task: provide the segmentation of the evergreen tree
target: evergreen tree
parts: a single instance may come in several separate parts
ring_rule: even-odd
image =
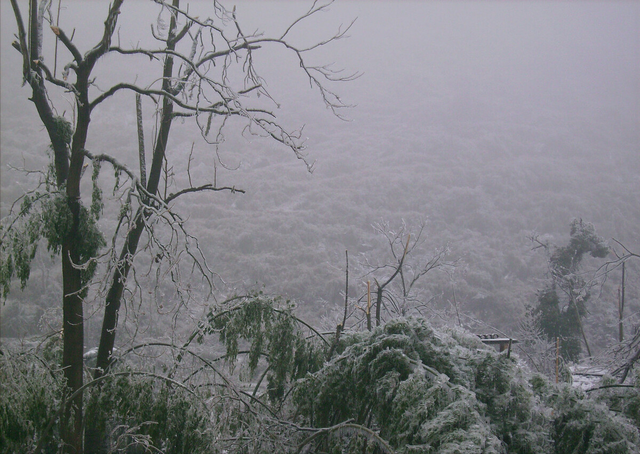
[[[591,223],[587,223],[580,219],[575,219],[571,222],[570,231],[570,240],[567,246],[556,248],[549,258],[549,266],[551,278],[551,284],[539,294],[537,307],[533,310],[537,325],[546,336],[551,340],[561,339],[561,347],[562,355],[565,359],[573,361],[577,359],[581,352],[580,334],[590,355],[591,354],[582,325],[582,320],[587,314],[586,304],[590,297],[589,286],[587,282],[580,273],[580,265],[585,254],[589,253],[592,257],[603,258],[609,253],[609,249],[604,239],[597,235],[595,228]]]

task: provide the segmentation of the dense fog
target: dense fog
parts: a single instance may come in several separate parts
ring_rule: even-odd
[[[330,85],[351,108],[341,110],[342,120],[331,114],[292,57],[266,47],[254,63],[278,104],[273,106],[279,120],[291,128],[303,127],[311,171],[287,149],[231,126],[218,150],[202,141],[196,128],[177,122],[170,142],[176,187],[185,184],[190,151],[194,152],[189,174],[199,182],[212,181],[214,169],[218,183],[246,190],[246,194],[210,193],[183,199],[175,209],[189,218],[188,229],[198,237],[210,267],[219,275],[218,295],[260,289],[294,299],[303,315],[334,328],[344,302],[345,250],[351,255],[350,296],[359,297],[374,277],[367,266],[390,261],[388,242],[372,225],[417,232],[424,221],[421,246],[413,252],[417,262],[447,248],[450,267],[435,270],[420,281],[419,298],[425,316],[452,321],[453,301],[464,317],[457,322],[479,332],[497,330],[515,332],[539,290],[545,286],[547,256],[528,239],[536,234],[558,247],[568,242],[570,220],[578,217],[594,224],[600,236],[617,239],[633,251],[640,252],[640,2],[463,1],[339,1],[291,38],[302,42],[315,43],[356,19],[348,36],[314,52],[312,60],[360,76],[353,81]],[[12,202],[37,179],[16,170],[46,168],[48,139],[37,118],[28,87],[21,87],[21,57],[11,46],[15,28],[9,2],[2,1],[1,82],[2,216],[7,215]],[[2,308],[2,336],[14,337],[36,333],[60,315],[60,265],[42,249],[29,285],[22,293],[16,284]],[[88,148],[96,153],[108,151],[124,162],[136,162],[137,144],[133,94],[120,93],[94,113]],[[309,7],[301,2],[240,2],[236,14],[245,29],[277,32]],[[618,274],[614,273],[591,297],[588,319],[594,343],[604,348],[616,335]],[[75,43],[98,38],[105,4],[96,2],[65,1],[60,20],[68,29],[76,28]],[[117,37],[123,45],[152,45],[147,22],[152,6],[142,1],[124,2]],[[139,82],[155,75],[137,74],[135,66],[121,66],[117,57],[109,57],[99,65],[96,86],[102,89],[118,78]],[[638,266],[630,264],[628,275],[629,326],[638,321]],[[149,139],[153,129],[152,104],[145,105]],[[148,334],[153,336],[158,313],[148,319]],[[115,220],[106,215],[100,222],[105,229],[113,228]],[[88,322],[89,338],[95,337],[97,322]],[[61,63],[69,56],[60,49]],[[192,7],[204,10],[206,1]],[[65,116],[72,117],[71,101]]]

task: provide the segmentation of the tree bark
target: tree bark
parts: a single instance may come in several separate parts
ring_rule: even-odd
[[[57,186],[61,189],[67,183],[68,207],[72,214],[72,224],[69,232],[62,245],[63,303],[63,368],[69,395],[79,389],[83,383],[83,358],[84,336],[83,327],[82,282],[80,270],[74,267],[74,263],[79,263],[78,238],[82,233],[79,229],[80,204],[79,199],[79,184],[80,174],[74,175],[70,186],[69,181],[69,149],[60,124],[56,120],[49,101],[42,71],[38,65],[42,44],[42,17],[39,13],[37,0],[29,0],[29,33],[27,38],[17,2],[11,1],[18,28],[20,42],[17,47],[23,56],[23,78],[32,88],[32,101],[48,133],[54,153],[54,162]],[[67,402],[61,425],[61,433],[64,453],[82,454],[82,426],[83,422],[82,395],[78,395],[73,401]],[[75,131],[86,139],[86,130],[82,133],[82,123]],[[79,146],[84,147],[84,140]],[[85,124],[88,128],[88,117]]]
[[[376,311],[375,316],[376,322],[376,326],[380,326],[381,322],[381,310],[384,285],[382,287],[378,284],[376,292]]]
[[[140,238],[144,229],[145,218],[148,216],[142,207],[137,214],[134,228],[128,234],[119,257],[119,263],[114,272],[111,285],[107,294],[103,323],[94,378],[98,378],[106,373],[111,363],[111,356],[113,351],[118,318],[118,314],[125,285]],[[157,194],[170,130],[173,119],[173,103],[166,95],[163,100],[161,119],[148,180],[146,184],[147,191],[152,194]],[[172,55],[167,55],[164,66],[163,75],[163,92],[171,92],[171,81],[173,73],[173,59]],[[171,52],[176,48],[173,39],[176,27],[175,16],[172,16],[167,47]],[[179,0],[174,0],[173,6],[179,8]]]
[[[622,279],[619,297],[619,341],[621,344],[624,340],[624,326],[623,321],[624,317],[625,295],[625,262],[622,262]]]
[[[128,275],[131,269],[148,214],[142,205],[136,215],[134,227],[128,233],[115,268],[105,302],[105,309],[98,350],[94,380],[107,373],[112,364],[112,358],[118,323],[118,316]],[[157,135],[156,145],[153,152],[152,162],[148,181],[141,181],[150,194],[157,194],[171,126],[173,119],[173,103],[166,95],[163,99],[160,126]],[[85,433],[85,450],[87,454],[100,454],[106,451],[106,433],[93,421],[88,421]],[[173,58],[169,53],[164,62],[162,90],[166,93],[172,93]],[[172,15],[167,42],[167,49],[174,52],[176,43],[175,37],[176,23],[175,15]],[[173,0],[173,6],[179,9],[179,0]],[[141,167],[141,178],[145,177]]]
[[[581,315],[574,297],[572,293],[570,296],[575,309],[580,331],[585,345],[587,350],[588,356],[589,358],[593,357],[585,334]]]
[[[82,286],[80,271],[73,266],[73,262],[77,262],[77,255],[73,245],[74,241],[71,237],[62,247],[63,294],[63,368],[69,395],[83,386],[83,351],[84,343],[83,320],[83,303],[80,293]],[[62,439],[65,444],[63,452],[77,454],[82,452],[82,431],[83,419],[82,394],[80,393],[73,401],[68,402],[64,413]]]
[[[134,227],[128,234],[119,258],[119,264],[116,268],[113,275],[112,282],[107,294],[100,340],[99,344],[94,380],[106,374],[106,373],[111,364],[111,358],[115,342],[116,331],[118,319],[118,314],[127,277],[132,265],[134,255],[144,227],[143,212],[139,211],[136,217],[136,222]]]

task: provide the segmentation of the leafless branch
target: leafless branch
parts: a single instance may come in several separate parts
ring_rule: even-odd
[[[192,187],[181,190],[175,193],[172,193],[165,199],[165,203],[168,204],[175,199],[180,196],[185,194],[198,192],[209,191],[229,191],[232,193],[245,193],[245,190],[235,188],[235,186],[231,187],[216,187],[212,184],[207,184],[196,187]]]
[[[76,88],[71,84],[63,80],[58,79],[54,77],[54,76],[48,67],[41,61],[39,60],[34,62],[35,65],[44,72],[46,80],[57,86],[61,87],[72,93],[77,96],[79,94]]]
[[[14,12],[18,29],[18,35],[19,43],[14,42],[13,46],[20,51],[23,57],[23,82],[27,82],[31,79],[29,58],[29,54],[25,29],[20,10],[16,0],[11,0],[11,4]]]
[[[72,55],[77,64],[81,64],[83,61],[83,57],[78,49],[71,41],[63,30],[57,26],[51,26],[50,28],[60,41],[62,42]]]
[[[120,14],[120,7],[124,0],[114,0],[109,10],[107,18],[104,23],[105,25],[102,39],[99,44],[85,54],[85,60],[91,68],[99,58],[107,52],[111,44],[111,40],[114,33],[118,15]]]
[[[623,243],[618,240],[614,238],[612,238],[612,242],[613,241],[624,250],[624,254],[621,255],[616,252],[616,257],[620,260],[625,260],[632,257],[639,258],[640,258],[640,254],[635,253],[628,249]]]

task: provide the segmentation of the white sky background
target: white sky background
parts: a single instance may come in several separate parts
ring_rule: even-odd
[[[349,37],[318,52],[317,62],[335,62],[335,66],[364,73],[358,81],[336,87],[347,102],[358,105],[346,114],[353,122],[345,124],[328,116],[313,93],[297,91],[307,87],[303,78],[291,79],[296,63],[275,58],[258,62],[272,90],[283,102],[283,119],[300,118],[307,126],[311,157],[318,160],[317,178],[322,178],[323,151],[316,136],[346,132],[359,138],[358,143],[343,144],[338,153],[350,153],[360,159],[368,153],[384,152],[379,144],[417,142],[428,143],[433,134],[450,133],[464,135],[468,125],[486,125],[490,134],[492,125],[554,123],[561,129],[566,123],[582,119],[588,124],[603,124],[602,130],[640,139],[640,2],[548,1],[491,2],[427,1],[382,2],[337,1],[328,12],[303,27],[291,36],[305,40],[330,33],[357,16]],[[25,100],[29,94],[28,87],[20,87],[20,56],[10,45],[15,28],[9,0],[2,0],[1,71],[2,207],[5,214],[8,201],[18,194],[15,180],[7,172],[6,164],[20,165],[14,160],[23,150],[38,155],[48,146],[32,105]],[[307,2],[239,2],[226,2],[238,5],[238,16],[246,30],[282,30],[282,24],[306,9]],[[60,25],[69,33],[76,26],[76,44],[88,35],[93,43],[101,33],[107,2],[65,0]],[[119,21],[121,45],[151,42],[147,21],[152,6],[146,1],[125,1]],[[95,112],[91,142],[105,146],[105,141],[114,140],[113,147],[119,146],[117,132],[132,124],[134,110],[111,102],[102,112]],[[99,69],[98,85],[105,86],[108,78],[136,68],[122,68],[109,57]],[[640,170],[640,158],[628,162],[626,166]],[[191,11],[201,8],[208,2],[197,2]]]
[[[282,283],[274,292],[287,292],[291,277],[277,272],[301,275],[297,286],[317,292],[313,297],[330,298],[331,287],[342,290],[344,249],[348,247],[351,255],[381,216],[396,222],[402,216],[428,216],[430,241],[437,247],[447,243],[469,263],[469,272],[488,276],[476,286],[484,292],[510,282],[493,282],[491,271],[509,269],[506,250],[519,258],[532,254],[526,232],[552,233],[557,244],[565,243],[570,218],[576,216],[595,223],[600,235],[621,238],[635,251],[640,243],[640,99],[640,1],[370,1],[338,0],[329,10],[291,35],[294,40],[308,41],[327,36],[357,17],[349,37],[318,51],[313,61],[363,73],[358,80],[334,87],[354,108],[346,112],[349,123],[333,118],[298,70],[295,60],[278,53],[256,53],[257,65],[282,107],[277,113],[290,127],[305,124],[311,161],[318,160],[313,175],[286,150],[273,144],[230,137],[222,156],[241,168],[224,176],[220,184],[238,185],[248,191],[242,197],[221,195],[181,206],[204,244],[211,245],[212,262],[221,273],[234,266],[245,276]],[[48,141],[29,98],[29,87],[21,87],[20,56],[10,45],[15,28],[9,0],[1,0],[0,83],[1,214],[5,215],[11,202],[33,184],[7,166],[45,167]],[[133,94],[121,93],[95,111],[87,148],[95,152],[112,152],[124,160],[137,154]],[[277,34],[287,22],[306,10],[310,2],[238,1],[238,18],[247,32],[258,29]],[[107,2],[64,0],[61,26],[69,33],[76,26],[75,43],[88,36],[94,43],[101,34]],[[119,21],[121,46],[150,43],[151,1],[125,0]],[[133,82],[139,66],[121,67],[116,56],[108,56],[96,70],[100,88],[121,75]],[[187,156],[194,132],[177,123],[172,132],[172,150]],[[204,159],[196,170],[206,172],[209,162]],[[522,288],[504,290],[512,298]],[[306,253],[293,262],[290,254]],[[145,137],[151,141],[150,124]],[[108,217],[100,221],[108,228]]]

